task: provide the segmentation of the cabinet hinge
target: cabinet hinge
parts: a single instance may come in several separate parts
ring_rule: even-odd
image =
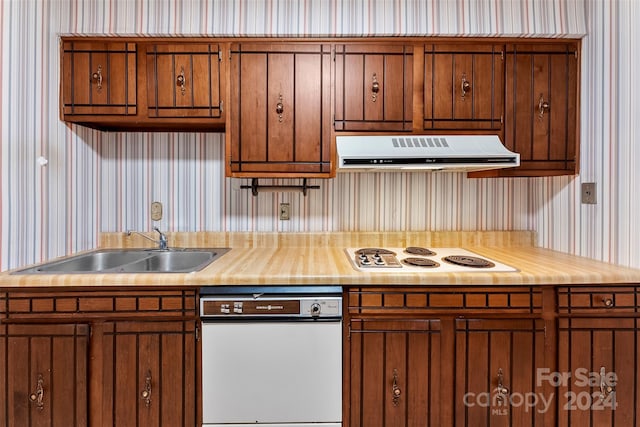
[[[195,329],[195,337],[196,341],[199,341],[200,339],[200,325],[198,324],[196,324]]]
[[[501,60],[504,61],[505,55],[504,50],[502,50],[501,53]]]
[[[502,114],[500,120],[501,125],[504,125],[504,117]]]
[[[219,61],[220,63],[223,59],[223,53],[221,49],[218,50],[218,55]]]

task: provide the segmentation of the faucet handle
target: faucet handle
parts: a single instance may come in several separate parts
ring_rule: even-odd
[[[154,225],[153,230],[159,233],[159,238],[158,242],[159,246],[159,249],[163,250],[168,249],[168,243],[166,235],[156,226],[155,227]]]

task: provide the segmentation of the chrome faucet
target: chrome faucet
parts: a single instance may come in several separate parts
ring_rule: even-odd
[[[140,232],[132,230],[127,230],[126,235],[131,237],[131,234],[136,234],[140,236],[157,244],[158,245],[158,249],[163,250],[168,250],[168,241],[166,235],[157,227],[153,227],[153,230],[159,233],[159,238],[160,239],[156,240]]]

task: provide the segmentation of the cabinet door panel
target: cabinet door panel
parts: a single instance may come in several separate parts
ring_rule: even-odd
[[[413,47],[402,45],[387,45],[349,44],[351,45],[336,45],[335,76],[335,97],[336,107],[334,125],[336,131],[410,131],[412,127],[413,101]]]
[[[322,58],[318,56],[298,55],[295,59],[295,89],[295,141],[307,141],[307,144],[295,144],[295,160],[303,162],[313,162],[322,157],[321,150],[323,146],[323,121],[315,118],[324,116],[322,109],[327,105],[323,103],[323,95],[327,97],[328,93],[323,93],[323,86],[316,79],[323,76],[317,76],[317,70],[323,69]]]
[[[362,99],[364,112],[363,119],[367,121],[380,121],[384,120],[385,106],[383,102],[378,102],[378,97],[387,101],[386,92],[387,83],[392,80],[391,71],[385,68],[385,57],[381,55],[369,54],[364,57],[363,88],[364,96]],[[381,89],[376,94],[372,88],[376,82],[380,85]],[[401,74],[400,79],[402,85],[402,69],[400,69]],[[384,94],[380,97],[380,91]],[[389,117],[390,121],[393,118]]]
[[[222,89],[220,75],[220,47],[216,44],[188,43],[166,45],[152,45],[147,47],[147,67],[148,115],[152,118],[196,118],[194,117],[217,119],[222,118],[222,102],[221,97]]]
[[[293,147],[294,139],[294,125],[297,114],[294,92],[294,70],[294,56],[290,54],[281,54],[275,53],[268,56],[267,111],[268,134],[267,149],[267,161],[280,162],[295,160]],[[280,113],[279,105],[282,104],[282,112]]]
[[[558,426],[634,426],[640,404],[637,388],[640,380],[640,348],[638,337],[638,319],[628,318],[576,318],[559,320],[559,372],[570,374],[566,381],[558,387]],[[606,390],[609,385],[612,389]]]
[[[268,98],[267,94],[268,86],[267,81],[268,59],[266,55],[258,53],[248,53],[242,55],[238,61],[232,61],[232,66],[240,65],[239,74],[232,75],[248,76],[238,83],[240,104],[239,109],[240,113],[238,117],[234,113],[236,109],[232,110],[234,127],[244,149],[240,150],[241,144],[232,144],[233,153],[232,158],[239,158],[241,162],[257,162],[267,158],[267,129],[268,121],[267,112]],[[250,125],[241,125],[241,120],[246,117],[255,117]]]
[[[262,177],[290,176],[294,175],[326,177],[331,171],[332,152],[330,134],[330,63],[331,59],[329,47],[325,45],[303,44],[244,44],[232,46],[231,73],[232,78],[231,87],[232,108],[227,133],[227,148],[231,155],[227,173],[235,176]]]
[[[544,396],[543,388],[536,380],[537,369],[545,366],[544,350],[545,336],[544,322],[540,320],[521,320],[457,320],[455,345],[456,359],[454,404],[455,408],[455,426],[534,426],[543,425],[546,411],[552,411],[554,407],[547,407],[536,400],[534,408],[527,406],[527,402],[533,402],[533,396]],[[504,386],[504,393],[499,392]]]
[[[577,48],[574,43],[554,45],[521,45],[507,47],[506,62],[505,146],[521,154],[521,167],[514,171],[507,171],[503,173],[527,175],[527,170],[532,174],[573,174],[577,172],[577,143],[578,67]]]
[[[87,426],[87,370],[89,329],[87,325],[6,325],[5,335],[0,337],[0,358],[6,363],[0,371],[5,374],[0,381],[6,385],[8,392],[0,404],[0,421],[7,426],[24,427],[49,426]]]
[[[101,353],[104,355],[102,392],[103,396],[101,425],[154,426],[195,426],[196,411],[195,322],[115,322],[104,325]]]
[[[440,45],[425,45],[424,72],[424,129],[483,129],[500,130],[502,126],[504,77],[503,46],[478,44]]]
[[[439,425],[440,413],[439,375],[440,367],[440,323],[436,320],[367,320],[352,320],[350,334],[350,361],[351,383],[349,400],[350,426],[382,427]]]
[[[135,43],[110,42],[77,42],[65,41],[63,45],[62,60],[62,99],[64,115],[133,115],[137,114],[136,103],[137,93],[136,89],[137,51]]]

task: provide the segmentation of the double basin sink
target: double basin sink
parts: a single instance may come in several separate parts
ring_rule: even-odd
[[[84,274],[99,273],[186,273],[199,271],[227,252],[230,248],[191,248],[185,249],[177,248],[169,249],[108,249],[98,250],[43,264],[15,272],[14,274],[65,274],[80,273]]]

